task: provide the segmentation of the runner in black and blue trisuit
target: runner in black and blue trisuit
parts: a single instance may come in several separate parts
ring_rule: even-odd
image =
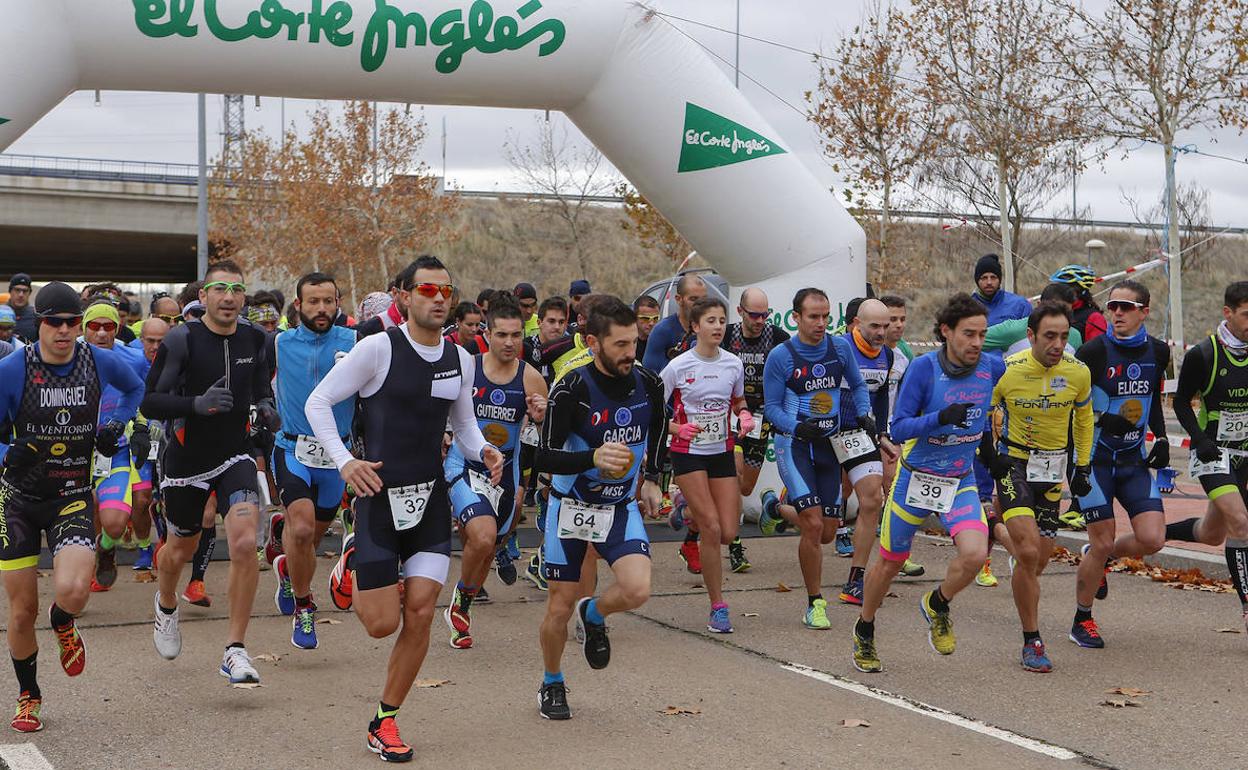
[[[867,389],[846,339],[826,335],[831,306],[826,293],[813,287],[799,290],[793,299],[793,315],[797,324],[797,336],[772,351],[764,366],[764,413],[773,428],[777,465],[791,504],[797,511],[795,524],[801,529],[798,554],[809,601],[802,620],[806,627],[821,630],[831,628],[826,613],[826,602],[821,596],[822,546],[832,542],[837,528],[841,493],[841,468],[830,439],[840,430],[842,381],[848,382],[858,423],[870,436],[877,433]],[[774,504],[764,509],[759,528],[769,525],[766,519],[775,515]]]
[[[0,489],[0,560],[8,602],[7,640],[20,692],[12,727],[21,732],[40,731],[41,694],[36,675],[37,645],[34,626],[39,602],[37,565],[44,535],[53,558],[53,601],[48,619],[57,638],[61,665],[69,676],[79,675],[85,667],[85,649],[73,618],[84,610],[95,565],[94,503],[91,476],[93,450],[109,457],[116,452],[127,422],[133,417],[143,393],[143,384],[128,363],[115,351],[93,348],[78,340],[84,314],[78,293],[62,282],[46,284],[36,296],[37,341],[0,360],[0,451],[4,452]],[[112,420],[99,427],[101,393],[110,385],[122,395]]]
[[[1087,523],[1089,542],[1083,549],[1076,582],[1076,611],[1069,638],[1081,647],[1101,648],[1105,645],[1092,614],[1093,599],[1104,599],[1108,591],[1105,575],[1109,561],[1117,557],[1140,557],[1160,551],[1165,541],[1165,525],[1162,500],[1152,470],[1168,467],[1170,454],[1162,403],[1162,392],[1170,354],[1167,343],[1149,335],[1143,325],[1149,313],[1150,291],[1142,284],[1128,279],[1112,287],[1106,307],[1111,320],[1110,331],[1084,344],[1075,355],[1087,365],[1092,377],[1093,411],[1098,415],[1092,461],[1092,491],[1077,501]],[[1132,532],[1115,539],[1114,502],[1116,498],[1130,518]],[[1146,432],[1156,434],[1152,451],[1146,451]]]

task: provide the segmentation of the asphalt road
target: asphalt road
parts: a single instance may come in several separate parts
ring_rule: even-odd
[[[639,611],[610,619],[614,656],[608,670],[590,671],[573,644],[564,658],[574,719],[561,724],[541,720],[535,705],[541,670],[536,639],[544,595],[525,582],[505,588],[492,577],[487,585],[496,603],[474,609],[474,649],[452,650],[439,617],[422,678],[447,684],[413,690],[398,721],[421,766],[494,767],[647,766],[1025,768],[1041,767],[1220,768],[1248,766],[1239,717],[1248,707],[1242,671],[1248,646],[1233,595],[1177,591],[1135,576],[1112,574],[1110,598],[1095,609],[1109,647],[1082,651],[1065,639],[1073,610],[1073,567],[1054,563],[1042,580],[1041,627],[1057,670],[1047,675],[1026,673],[1017,665],[1021,639],[1002,554],[997,589],[971,587],[952,603],[959,650],[948,658],[930,651],[916,603],[953,551],[940,540],[923,538],[914,553],[929,569],[926,577],[899,581],[876,622],[884,673],[863,676],[851,666],[849,630],[856,610],[833,604],[833,630],[813,633],[799,625],[804,601],[793,538],[747,541],[753,572],[727,577],[735,634],[717,637],[704,630],[708,605],[698,577],[685,572],[672,542],[655,545],[654,598]],[[304,768],[369,766],[378,761],[365,749],[365,727],[378,698],[389,641],[368,639],[351,613],[321,612],[320,649],[302,652],[289,645],[289,621],[274,614],[272,572],[264,573],[248,649],[280,657],[258,663],[264,687],[252,690],[231,689],[216,671],[225,639],[224,608],[183,608],[185,651],[174,663],[159,659],[150,642],[151,584],[136,584],[125,570],[112,592],[95,596],[80,623],[88,648],[87,672],[72,681],[59,672],[51,631],[40,629],[45,731],[30,737],[10,732],[0,746],[0,767],[40,767],[11,760],[14,744],[33,743],[54,768]],[[833,598],[849,564],[831,554],[825,561],[825,595]],[[214,563],[209,573],[210,594],[224,601],[226,564]],[[1106,693],[1116,686],[1150,691],[1134,698]],[[322,585],[331,561],[321,559],[316,586]],[[1101,704],[1115,696],[1137,705],[1116,707]],[[842,726],[842,720],[861,720],[870,726]],[[662,714],[669,707],[696,713]]]

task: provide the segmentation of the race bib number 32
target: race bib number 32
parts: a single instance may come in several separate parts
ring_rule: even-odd
[[[394,524],[396,530],[401,531],[413,528],[420,524],[426,511],[434,486],[434,482],[427,482],[422,484],[388,488],[387,492]]]
[[[606,541],[613,524],[615,512],[615,506],[593,505],[569,498],[564,498],[560,501],[559,516],[559,538],[583,540],[594,543],[601,543]]]

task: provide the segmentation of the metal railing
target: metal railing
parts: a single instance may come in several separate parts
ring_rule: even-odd
[[[197,166],[190,164],[48,156],[0,153],[0,175],[25,176],[108,181],[197,185]]]

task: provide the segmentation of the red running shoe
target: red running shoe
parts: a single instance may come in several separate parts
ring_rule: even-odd
[[[368,746],[369,750],[381,756],[384,761],[393,762],[408,762],[413,758],[414,750],[401,740],[396,723],[393,717],[385,717],[376,729],[370,729],[368,733]]]
[[[700,550],[698,542],[686,541],[680,546],[679,555],[681,559],[685,564],[689,572],[693,574],[702,574],[702,566],[700,560]]]
[[[181,597],[186,601],[197,606],[208,607],[212,606],[210,597],[206,594],[204,581],[200,580],[190,580]]]
[[[329,590],[332,602],[337,609],[344,611],[350,610],[352,606],[353,584],[353,572],[348,568],[347,563],[353,551],[353,545],[354,533],[348,533],[343,540],[342,555],[335,565],[329,576]]]
[[[54,625],[53,630],[56,635],[60,662],[66,674],[71,677],[79,675],[84,671],[86,659],[85,652],[85,646],[75,624],[71,621],[69,625],[58,630]]]
[[[18,700],[15,716],[11,722],[11,726],[14,730],[25,733],[37,732],[44,729],[40,719],[41,703],[41,698],[32,698],[27,691],[23,691]]]

